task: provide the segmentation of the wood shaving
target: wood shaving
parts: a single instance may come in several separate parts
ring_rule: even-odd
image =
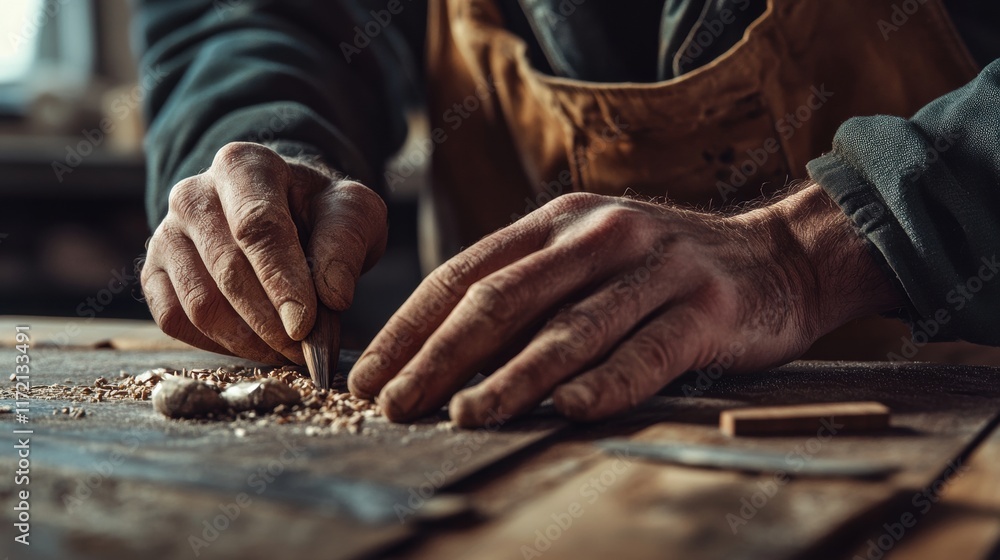
[[[370,401],[357,398],[333,388],[324,390],[316,387],[310,379],[300,368],[285,366],[268,371],[231,366],[214,369],[183,369],[179,371],[166,368],[155,368],[136,375],[120,372],[117,376],[99,377],[90,385],[33,385],[31,391],[32,399],[60,400],[78,403],[90,403],[132,401],[150,401],[154,390],[168,376],[175,375],[200,381],[222,395],[232,385],[269,379],[280,382],[298,393],[299,398],[297,404],[291,404],[288,394],[272,403],[270,413],[258,410],[238,411],[225,406],[200,418],[220,420],[249,420],[260,427],[272,424],[305,426],[309,435],[318,435],[329,432],[367,433],[364,427],[365,422],[383,415],[379,405]],[[0,399],[14,399],[14,390],[0,389]],[[273,391],[274,383],[268,382],[264,386],[271,386]]]

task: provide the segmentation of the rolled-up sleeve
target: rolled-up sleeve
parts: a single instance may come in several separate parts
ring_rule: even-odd
[[[808,172],[853,220],[889,272],[894,275],[911,302],[909,313],[915,321],[934,321],[938,339],[961,339],[981,344],[1000,345],[1000,264],[1000,67],[1000,60],[989,65],[969,84],[930,103],[910,119],[887,116],[858,117],[844,123],[836,135],[831,152],[809,163]]]

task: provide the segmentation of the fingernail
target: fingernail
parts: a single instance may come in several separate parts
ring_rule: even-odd
[[[380,395],[379,400],[386,409],[388,418],[394,421],[407,418],[422,398],[422,387],[411,378],[404,376],[395,379],[385,386]]]
[[[554,399],[556,408],[565,415],[574,418],[582,418],[586,416],[586,412],[593,406],[596,400],[592,391],[587,387],[577,384],[569,384],[561,387],[555,392]]]
[[[279,315],[288,336],[296,340],[300,340],[304,338],[304,334],[300,336],[302,328],[302,322],[306,312],[305,307],[300,303],[293,301],[287,301],[279,307]]]

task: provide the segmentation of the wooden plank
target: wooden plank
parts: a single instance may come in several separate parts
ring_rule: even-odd
[[[828,403],[742,408],[723,411],[720,415],[720,431],[731,437],[737,436],[814,434],[828,423],[836,423],[841,433],[884,430],[889,426],[890,410],[879,402],[860,402]]]
[[[183,486],[159,484],[115,476],[103,477],[100,464],[110,464],[110,456],[104,456],[91,470],[84,472],[45,465],[32,472],[30,488],[30,548],[13,542],[12,491],[16,489],[12,477],[0,477],[0,519],[5,525],[4,538],[0,540],[0,558],[43,560],[119,558],[143,558],[166,559],[189,558],[215,559],[240,558],[271,560],[290,557],[290,549],[303,558],[351,559],[370,555],[390,544],[408,538],[414,527],[398,524],[375,526],[315,509],[308,509],[269,498],[270,487],[258,495],[256,487],[244,487],[238,491],[220,492]],[[276,480],[295,476],[289,473],[279,476]],[[92,485],[89,495],[78,489],[88,488]]]
[[[249,558],[274,558],[264,552],[301,544],[313,552],[309,556],[347,557],[376,550],[412,533],[412,523],[435,509],[434,500],[451,485],[490,464],[544,438],[566,424],[550,416],[502,423],[490,429],[463,432],[442,424],[443,414],[412,425],[396,425],[379,418],[366,420],[367,435],[343,433],[309,437],[303,425],[258,425],[254,422],[170,421],[156,413],[149,402],[83,403],[87,415],[77,420],[51,411],[74,403],[34,399],[30,404],[34,467],[42,474],[31,482],[50,493],[56,503],[87,490],[78,484],[110,457],[123,457],[106,481],[93,488],[82,509],[73,514],[57,507],[45,510],[57,546],[52,557],[69,557],[76,537],[102,542],[99,552],[111,557],[146,548],[142,543],[149,531],[109,531],[106,504],[128,499],[116,489],[129,488],[149,498],[146,504],[161,518],[157,528],[179,542],[150,557],[179,557],[187,535],[207,516],[211,519],[240,493],[251,493],[255,502],[269,505],[253,509],[262,519],[249,522],[245,531],[226,531],[225,544],[211,548]],[[241,364],[240,360],[199,351],[125,352],[110,350],[62,350],[44,347],[31,349],[32,383],[91,383],[97,376],[115,377],[121,369],[135,374],[158,366],[173,369]],[[261,472],[281,471],[259,497],[252,493],[259,481],[250,477]],[[0,506],[6,519],[11,516],[14,494],[0,489]],[[313,516],[320,516],[336,526],[326,533],[313,530]],[[253,528],[266,519],[287,532],[262,531],[256,537]],[[324,553],[321,544],[334,536],[345,539],[334,552]],[[192,502],[199,508],[192,514],[184,497],[201,493],[214,498]],[[0,429],[9,430],[15,425],[13,414],[0,415]],[[0,350],[0,363],[14,364],[15,350]],[[0,454],[0,470],[13,467],[13,454]],[[298,450],[293,462],[286,461],[290,447]],[[267,537],[275,540],[262,547],[256,539]],[[301,521],[307,529],[287,531]],[[299,512],[297,516],[286,515],[289,508]],[[0,405],[14,406],[9,398]],[[157,505],[154,495],[165,497]],[[4,379],[4,389],[14,385]]]
[[[163,444],[165,457],[185,453],[192,463],[198,463],[208,440],[225,442],[225,453],[213,453],[213,461],[220,464],[229,461],[240,463],[272,448],[279,453],[281,441],[293,441],[311,447],[315,456],[328,458],[316,464],[317,472],[404,487],[419,487],[443,470],[449,471],[445,484],[454,482],[506,455],[546,437],[566,423],[550,415],[472,431],[458,430],[448,424],[445,411],[410,425],[393,424],[382,418],[372,418],[364,424],[372,431],[366,437],[342,432],[320,438],[307,436],[302,425],[269,425],[261,427],[251,421],[233,422],[184,422],[165,419],[155,412],[149,402],[84,403],[87,416],[83,421],[67,424],[61,418],[51,416],[51,410],[71,405],[57,401],[38,401],[45,414],[35,426],[55,434],[99,442],[120,432],[123,427],[156,435],[170,434],[171,440]],[[123,352],[111,350],[64,350],[41,348],[32,351],[33,384],[62,383],[66,380],[89,383],[99,376],[116,377],[121,369],[135,374],[158,366],[173,369],[249,364],[254,363],[201,351]],[[344,350],[339,368],[341,374],[350,367],[358,353]],[[0,350],[0,363],[14,363],[14,350]],[[233,435],[235,428],[247,430],[244,438]],[[160,444],[146,448],[147,453],[159,453]],[[152,437],[151,442],[159,441],[162,437]]]
[[[994,368],[798,363],[766,373],[715,380],[697,396],[685,397],[685,385],[697,383],[694,375],[681,379],[640,414],[659,416],[663,421],[632,436],[639,441],[697,443],[786,453],[789,458],[788,475],[793,475],[797,464],[814,459],[863,457],[898,463],[903,469],[885,481],[778,478],[647,463],[632,459],[599,455],[583,441],[566,441],[510,467],[512,471],[475,490],[477,509],[493,514],[485,524],[421,541],[414,549],[400,550],[399,558],[471,557],[489,559],[607,557],[650,558],[677,557],[708,558],[805,558],[845,556],[862,538],[857,529],[873,526],[902,490],[926,485],[986,427],[1000,406],[1000,375]],[[874,398],[896,411],[892,429],[878,436],[847,434],[731,439],[716,429],[719,411],[739,406],[850,401]]]
[[[935,560],[946,558],[969,560],[996,558],[1000,553],[1000,428],[994,428],[991,434],[950,477],[940,477],[941,486],[911,493],[910,505],[916,504],[916,511],[912,513],[912,522],[900,514],[883,522],[879,531],[872,534],[858,552],[859,557],[876,556],[883,550],[886,560]],[[935,496],[939,501],[932,500],[928,496]]]

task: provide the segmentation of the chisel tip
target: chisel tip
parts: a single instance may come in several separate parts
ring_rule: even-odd
[[[302,342],[302,347],[310,377],[316,386],[323,389],[330,389],[330,378],[334,371],[338,362],[340,346],[340,314],[319,305],[315,324],[311,332]]]

